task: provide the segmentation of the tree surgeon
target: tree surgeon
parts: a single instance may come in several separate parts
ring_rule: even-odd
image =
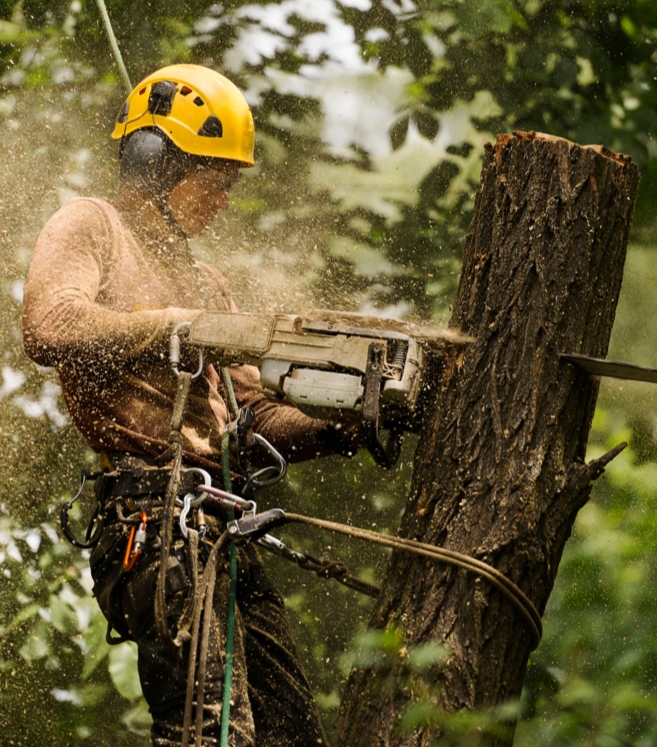
[[[173,330],[205,310],[235,311],[225,279],[216,269],[195,261],[186,239],[202,234],[219,210],[228,209],[227,193],[243,168],[253,166],[254,126],[250,110],[240,91],[222,75],[198,65],[173,65],[157,71],[135,87],[121,110],[112,138],[120,140],[121,191],[116,204],[100,199],[72,199],[50,218],[39,237],[25,287],[24,347],[37,364],[56,367],[71,418],[92,449],[99,453],[105,473],[95,483],[105,525],[90,558],[95,594],[115,639],[132,640],[138,644],[140,681],[153,718],[152,741],[158,747],[187,743],[218,744],[225,671],[224,644],[229,579],[221,563],[211,600],[214,611],[206,629],[207,660],[198,727],[186,725],[187,703],[200,699],[193,670],[189,697],[190,636],[177,634],[192,616],[192,599],[213,542],[223,533],[226,517],[220,509],[199,512],[193,548],[175,519],[162,565],[164,498],[173,468],[159,457],[171,450],[171,416],[181,388],[167,360],[167,347]],[[230,744],[236,747],[299,747],[326,743],[313,698],[294,649],[281,598],[266,577],[255,549],[249,544],[238,550],[233,683],[230,698]],[[296,461],[337,452],[350,455],[360,439],[355,427],[341,428],[307,417],[291,406],[270,401],[262,394],[257,369],[247,366],[232,369],[226,381],[210,364],[189,384],[184,419],[177,435],[183,465],[174,497],[182,498],[195,468],[222,480],[222,436],[231,421],[230,396],[256,416],[251,429],[272,443],[285,459]],[[156,601],[160,571],[163,579],[164,633],[158,622]],[[244,479],[244,470],[232,451],[229,462],[233,480]],[[267,462],[256,446],[248,452],[252,463]],[[127,549],[139,528],[138,552]]]

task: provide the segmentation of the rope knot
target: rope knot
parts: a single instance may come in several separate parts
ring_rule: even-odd
[[[347,573],[347,569],[344,563],[337,561],[325,561],[319,568],[315,569],[316,575],[321,578],[327,579],[344,577]]]

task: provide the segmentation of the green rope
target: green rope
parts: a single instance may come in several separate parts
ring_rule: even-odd
[[[225,656],[225,669],[223,699],[221,718],[220,747],[228,747],[228,742],[233,665],[235,622],[236,590],[237,586],[237,556],[235,544],[231,542],[229,549],[229,577],[230,581],[227,620]],[[228,492],[232,493],[232,483],[230,473],[229,448],[230,434],[226,431],[222,437],[221,448],[224,489]],[[234,401],[235,397],[229,376],[228,381],[230,385],[226,388]],[[229,511],[229,521],[234,519],[234,511]],[[222,369],[222,373],[227,373],[227,369]]]
[[[230,372],[228,367],[221,367],[221,373],[224,386],[228,395],[228,404],[232,418],[237,418],[239,410],[233,387],[232,380],[230,376]]]
[[[97,4],[102,17],[110,44],[122,78],[129,94],[132,90],[132,85],[120,51],[118,45],[105,4],[104,0],[97,0]]]

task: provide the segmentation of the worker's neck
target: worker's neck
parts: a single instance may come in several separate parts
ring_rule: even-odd
[[[168,220],[153,197],[122,187],[119,194],[118,207],[131,229],[148,242],[152,242],[165,247],[186,242],[182,233],[171,216]]]

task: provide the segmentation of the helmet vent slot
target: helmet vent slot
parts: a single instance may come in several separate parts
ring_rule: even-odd
[[[187,86],[183,86],[180,91],[180,95],[185,96],[186,96],[192,92],[191,88]]]
[[[219,138],[223,137],[223,127],[221,122],[217,117],[210,115],[205,121],[202,126],[198,131],[199,136]]]
[[[194,104],[200,107],[204,105],[204,101],[198,96],[196,96],[196,97],[193,101]]]

